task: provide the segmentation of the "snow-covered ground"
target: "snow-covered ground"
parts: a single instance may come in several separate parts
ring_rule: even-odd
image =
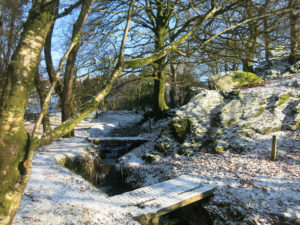
[[[168,157],[160,157],[156,162],[149,164],[142,161],[141,158],[135,156],[145,154],[148,149],[152,149],[151,143],[145,144],[124,157],[122,166],[134,168],[134,173],[129,178],[127,182],[137,183],[137,179],[142,186],[169,179],[185,174],[191,174],[200,175],[203,183],[207,183],[214,184],[218,187],[213,196],[205,206],[208,211],[217,224],[273,224],[281,220],[283,224],[300,224],[300,135],[296,136],[292,133],[276,132],[279,141],[277,162],[270,161],[270,154],[271,144],[264,140],[258,140],[258,142],[265,142],[265,147],[256,151],[245,154],[236,154],[228,152],[222,155],[198,152],[190,156],[180,156],[176,154]]]
[[[257,133],[246,142],[250,150],[238,154],[234,151],[226,151],[222,154],[215,154],[194,150],[187,156],[178,154],[172,148],[163,153],[155,149],[156,142],[149,142],[137,148],[121,158],[120,167],[128,173],[127,183],[136,184],[136,187],[149,185],[186,174],[196,174],[202,176],[202,182],[218,185],[213,197],[204,205],[215,224],[285,224],[300,224],[300,132],[299,127],[294,131],[285,129],[281,131],[268,133],[264,135]],[[257,87],[243,91],[248,92],[254,91],[261,93],[271,90],[289,93],[289,83],[300,81],[300,73],[296,74],[285,74],[284,79],[269,81],[265,87]],[[274,162],[270,160],[271,156],[272,136],[277,135],[278,141],[278,147],[277,160]],[[194,101],[194,108],[189,109],[189,105],[178,110],[180,111],[196,112],[201,105],[197,105]],[[166,129],[158,137],[167,141],[173,134]],[[158,130],[162,127],[160,121],[153,125],[153,130]],[[144,156],[152,157],[152,161],[147,163]],[[232,143],[236,136],[232,135]],[[165,133],[170,136],[163,137]],[[195,117],[200,115],[195,112]],[[299,112],[293,112],[295,116]],[[172,141],[167,143],[172,145]]]
[[[145,123],[141,130],[140,136],[152,140],[135,149],[121,158],[119,168],[131,173],[127,178],[127,182],[137,187],[146,186],[185,174],[201,176],[201,182],[217,185],[217,189],[211,199],[204,205],[215,224],[300,224],[300,136],[299,129],[293,131],[289,130],[277,132],[265,135],[256,135],[252,144],[258,147],[251,151],[247,151],[240,154],[228,151],[221,155],[202,152],[194,152],[188,156],[173,154],[165,156],[158,156],[150,163],[143,159],[143,156],[152,154],[156,138],[161,135],[162,128],[167,127],[170,121],[166,119],[151,123],[152,132],[149,132],[149,124]],[[88,119],[79,124],[75,131],[77,137],[69,139],[61,139],[48,146],[43,147],[36,152],[33,163],[33,170],[31,178],[24,193],[19,210],[13,224],[139,224],[130,218],[130,213],[123,207],[110,204],[108,196],[95,188],[81,177],[76,175],[57,163],[56,160],[66,156],[75,156],[79,154],[85,154],[86,150],[91,144],[86,141],[85,137],[107,136],[114,128],[123,127],[142,118],[141,114],[125,111],[119,112],[104,112],[98,120]],[[276,162],[270,161],[270,152],[272,135],[276,135],[278,139],[278,154]],[[286,80],[272,82],[270,88],[281,88],[280,83]]]
[[[86,154],[86,149],[93,145],[86,140],[87,136],[95,137],[98,135],[105,136],[114,128],[140,121],[143,115],[126,111],[112,112],[108,111],[101,114],[100,118],[96,120],[89,118],[79,124],[75,131],[76,137],[68,139],[61,139],[51,144],[40,149],[36,152],[34,157],[32,174],[25,191],[18,211],[12,224],[21,225],[28,224],[111,224],[138,224],[130,216],[124,208],[112,205],[110,203],[107,195],[101,192],[91,184],[80,176],[73,173],[66,168],[58,164],[57,161],[65,157],[71,157]]]

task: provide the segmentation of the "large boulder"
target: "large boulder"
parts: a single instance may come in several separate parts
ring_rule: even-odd
[[[280,80],[274,81],[259,87],[238,89],[234,90],[223,90],[219,91],[202,89],[199,94],[192,98],[190,102],[176,111],[176,115],[173,119],[169,129],[165,129],[157,141],[158,145],[162,143],[166,146],[170,146],[163,154],[183,153],[197,151],[206,151],[220,153],[229,150],[236,152],[241,152],[257,148],[254,139],[269,139],[269,135],[274,132],[287,130],[294,131],[300,128],[300,90],[297,85],[300,80],[300,74],[296,74],[291,80]]]
[[[210,77],[209,80],[209,85],[210,89],[215,90],[219,90],[230,89],[243,86],[245,85],[257,83],[262,82],[263,80],[255,74],[253,73],[241,71],[230,71],[232,72],[227,72],[218,74]]]

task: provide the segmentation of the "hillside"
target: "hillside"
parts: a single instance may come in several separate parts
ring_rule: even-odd
[[[126,182],[138,186],[144,186],[184,174],[196,174],[201,175],[204,183],[218,184],[217,190],[212,198],[202,206],[208,213],[214,224],[300,224],[300,129],[300,72],[290,73],[286,67],[284,71],[270,72],[271,76],[265,76],[265,81],[257,85],[234,89],[217,91],[203,89],[186,105],[174,111],[175,117],[154,123],[152,128],[157,134],[155,141],[139,147],[122,158],[120,165],[127,177]],[[277,135],[278,143],[278,154],[276,162],[270,161],[272,140],[273,135]],[[144,124],[145,131],[148,125]]]

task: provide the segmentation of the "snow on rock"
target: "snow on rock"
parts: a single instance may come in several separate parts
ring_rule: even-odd
[[[262,79],[255,74],[253,73],[241,71],[229,71],[227,72],[223,72],[219,74],[211,76],[208,81],[210,89],[215,90],[221,90],[234,88],[249,84],[253,84],[258,83],[262,81]]]
[[[176,116],[172,121],[175,133],[179,141],[168,131],[164,131],[164,133],[157,142],[161,145],[170,145],[174,146],[174,142],[178,143],[177,148],[171,151],[186,150],[198,151],[200,149],[207,151],[221,153],[227,150],[238,152],[257,148],[257,144],[253,139],[260,135],[266,135],[278,131],[296,131],[300,124],[299,118],[300,110],[300,89],[293,84],[300,81],[300,73],[294,75],[288,80],[277,80],[260,87],[242,89],[215,91],[204,89],[187,104],[176,111]]]
[[[185,174],[192,174],[199,175],[204,183],[210,183],[218,186],[212,198],[204,205],[215,224],[300,224],[300,129],[300,90],[299,86],[300,78],[300,73],[285,73],[281,79],[264,82],[262,86],[243,89],[216,91],[203,90],[186,105],[176,111],[176,117],[163,122],[167,125],[160,129],[152,141],[140,146],[120,159],[120,166],[126,177],[126,182],[135,187],[145,186]],[[271,150],[271,141],[274,134],[278,139],[278,154],[276,163],[270,160]],[[150,155],[154,160],[148,160]]]

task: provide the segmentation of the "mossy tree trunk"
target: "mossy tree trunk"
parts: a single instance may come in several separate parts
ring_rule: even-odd
[[[291,11],[289,16],[290,30],[290,42],[291,50],[289,59],[290,63],[294,64],[299,59],[300,59],[299,32],[299,31],[297,28],[297,21],[298,21],[300,17],[300,13],[295,10],[296,6],[299,6],[300,2],[299,0],[289,0],[289,7],[295,9]]]
[[[166,45],[168,34],[169,22],[173,15],[174,7],[171,7],[171,1],[156,0],[154,3],[154,8],[147,8],[146,11],[150,21],[152,21],[152,30],[154,34],[154,38],[155,46],[154,52],[157,52],[163,49]],[[160,117],[168,108],[165,99],[165,86],[166,78],[167,74],[165,69],[166,63],[166,55],[153,63],[154,90],[153,112],[156,117]]]
[[[25,170],[23,163],[26,158],[27,154],[29,139],[24,126],[24,116],[30,90],[34,84],[35,75],[39,62],[41,52],[47,33],[54,20],[55,15],[55,10],[58,6],[59,0],[45,0],[43,1],[35,1],[30,11],[22,33],[20,41],[6,72],[6,81],[0,97],[0,189],[0,224],[10,224],[12,221],[18,207],[21,198],[22,192],[25,186],[24,181]]]
[[[155,77],[154,84],[154,98],[153,109],[155,116],[160,117],[167,109],[168,111],[168,107],[165,100],[165,88],[166,72],[164,68],[162,68],[162,66],[164,67],[165,60],[162,64],[154,66],[154,71],[153,76]],[[155,64],[157,63],[161,63],[156,61]],[[164,60],[165,57],[161,59]]]
[[[166,72],[165,68],[166,64],[166,56],[165,56],[153,62],[153,68],[154,86],[154,94],[153,111],[155,115],[155,116],[160,117],[164,111],[165,111],[169,108],[168,107],[165,101],[165,88]],[[167,27],[161,22],[163,21],[157,21],[158,26],[156,31],[155,34],[155,52],[156,52],[164,48],[166,39],[167,39],[167,32],[168,34]],[[161,19],[163,18],[157,18],[157,20]]]
[[[79,41],[72,50],[69,55],[66,65],[64,77],[64,83],[62,99],[62,122],[66,121],[68,119],[76,112],[73,111],[75,111],[73,103],[73,82],[75,74],[75,65],[77,54],[79,50],[80,46],[80,45]],[[73,26],[72,38],[71,41],[72,41],[76,38],[78,34],[80,34],[85,21],[90,11],[92,5],[92,1],[90,0],[85,0],[82,5],[81,11],[76,21]],[[71,131],[71,132],[65,135],[65,137],[69,137],[74,136],[74,130]]]

